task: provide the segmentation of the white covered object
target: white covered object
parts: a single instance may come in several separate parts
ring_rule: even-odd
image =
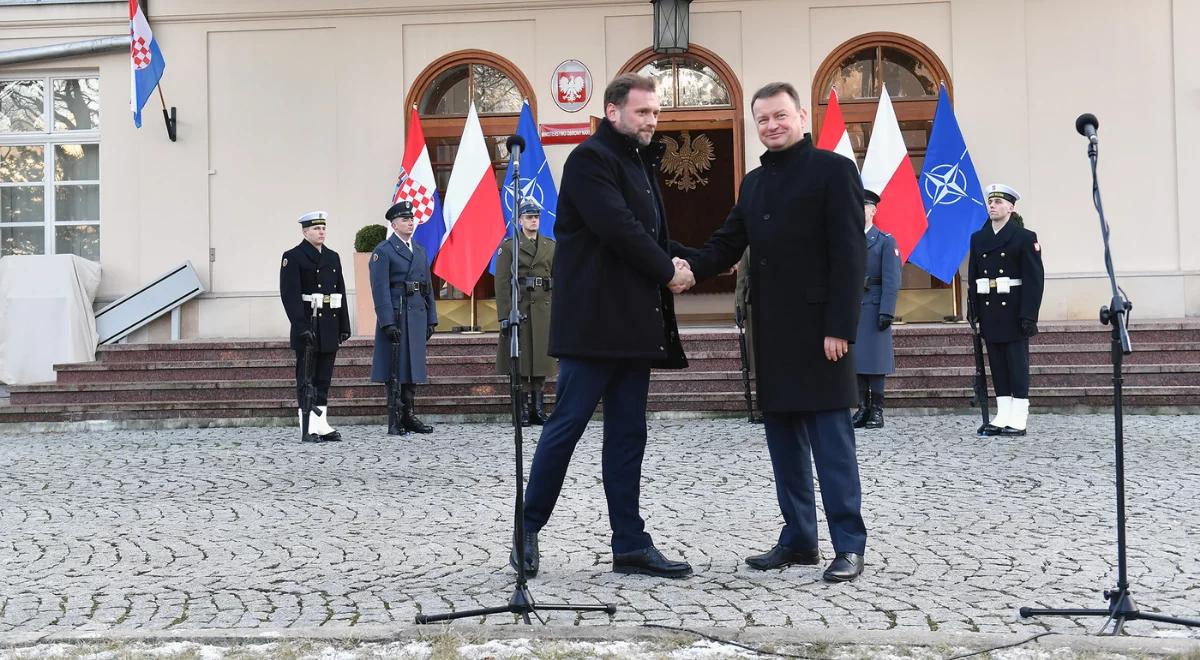
[[[56,380],[53,364],[93,361],[98,340],[92,304],[101,279],[101,264],[72,255],[46,256],[6,256],[0,259],[0,381],[9,384],[26,384]]]

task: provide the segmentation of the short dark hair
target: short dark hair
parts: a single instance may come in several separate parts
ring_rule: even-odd
[[[629,92],[634,89],[652,92],[656,92],[656,82],[651,78],[632,73],[623,73],[614,78],[605,89],[604,98],[604,107],[612,103],[618,107],[623,107],[627,100]]]
[[[751,109],[758,100],[771,98],[781,93],[786,93],[791,99],[798,110],[801,107],[798,93],[794,86],[786,82],[772,82],[762,87],[755,92],[752,98],[751,105]]]

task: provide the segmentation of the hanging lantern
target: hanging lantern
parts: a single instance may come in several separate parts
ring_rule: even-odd
[[[650,0],[653,7],[653,51],[664,54],[678,54],[687,52],[689,43],[689,6],[693,0]]]

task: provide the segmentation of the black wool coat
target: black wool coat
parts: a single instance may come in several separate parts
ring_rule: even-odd
[[[635,140],[618,132],[606,119],[594,134],[573,150],[565,163],[555,222],[556,253],[554,258],[549,354],[557,358],[648,359],[657,368],[686,368],[687,364],[678,332],[671,292],[666,288],[675,272],[671,256],[687,256],[691,251],[669,239],[656,173],[664,148],[660,142],[639,149]]]
[[[1020,319],[1038,320],[1044,287],[1044,271],[1040,246],[1036,233],[1018,225],[1011,218],[998,234],[993,231],[990,220],[971,236],[968,270],[969,300],[972,312],[979,320],[982,337],[991,343],[1005,343],[1023,339],[1020,328]],[[1021,285],[1010,287],[1009,293],[999,293],[993,281],[1001,277],[1022,279]],[[988,279],[986,293],[980,293],[977,280]]]
[[[863,191],[859,174],[853,162],[835,153],[815,148],[807,137],[786,150],[762,154],[761,166],[748,173],[741,184],[738,201],[724,224],[689,262],[699,280],[728,270],[750,246],[749,266],[757,385],[761,408],[766,412],[812,412],[847,408],[858,403],[853,354],[865,274]],[[833,363],[824,356],[824,337],[842,338],[852,343],[850,354]]]
[[[332,353],[337,351],[339,344],[339,335],[351,334],[345,283],[339,255],[326,245],[319,251],[305,239],[299,245],[283,253],[281,261],[280,282],[280,297],[290,324],[290,347],[295,350],[304,350],[304,343],[299,336],[303,331],[312,328],[312,305],[302,300],[303,294],[342,294],[342,306],[338,309],[323,308],[317,312],[316,334],[318,335],[317,352]]]

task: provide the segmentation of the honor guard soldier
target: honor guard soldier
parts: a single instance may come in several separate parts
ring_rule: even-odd
[[[415,384],[427,382],[426,345],[438,322],[432,289],[428,258],[424,247],[412,239],[416,227],[412,205],[405,200],[390,206],[385,215],[395,233],[377,245],[372,254],[369,267],[372,298],[377,319],[371,381],[387,384],[388,402],[394,402],[398,394],[401,404],[400,425],[389,424],[389,433],[403,435],[408,432],[429,433],[434,429],[415,416]]]
[[[885,376],[895,371],[893,338],[891,326],[894,319],[901,278],[901,258],[895,238],[874,225],[873,221],[880,198],[874,191],[864,190],[865,235],[867,248],[866,273],[862,303],[853,355],[856,367],[860,406],[852,418],[854,428],[878,429],[884,426],[884,406]]]
[[[329,424],[327,399],[336,353],[340,344],[351,336],[350,321],[345,301],[346,291],[339,255],[325,245],[327,214],[321,210],[303,215],[299,220],[304,239],[297,246],[282,254],[280,278],[280,296],[290,323],[290,347],[296,351],[297,396],[299,403],[298,415],[302,426],[306,378],[305,349],[311,344],[314,364],[311,369],[312,399],[309,403],[309,432],[304,441],[341,441],[341,435]]]
[[[982,430],[983,435],[1025,436],[1029,405],[1029,338],[1038,333],[1037,323],[1044,285],[1044,272],[1040,245],[1035,233],[1025,228],[1019,215],[1014,212],[1014,205],[1021,198],[1013,188],[1001,184],[992,184],[986,191],[989,222],[971,236],[968,278],[970,289],[968,313],[977,319],[989,358],[998,412]]]
[[[520,207],[517,258],[519,312],[525,318],[519,329],[521,378],[527,382],[528,399],[521,402],[521,422],[523,426],[544,424],[548,419],[544,411],[544,388],[546,377],[556,372],[556,363],[548,354],[548,348],[552,281],[551,274],[556,245],[554,240],[539,233],[541,209],[536,203],[526,202]],[[513,240],[510,236],[501,243],[496,262],[496,297],[498,318],[502,321],[508,318],[511,306],[510,288],[512,279]],[[508,375],[510,371],[509,340],[502,335],[498,345],[497,366],[498,373]]]

